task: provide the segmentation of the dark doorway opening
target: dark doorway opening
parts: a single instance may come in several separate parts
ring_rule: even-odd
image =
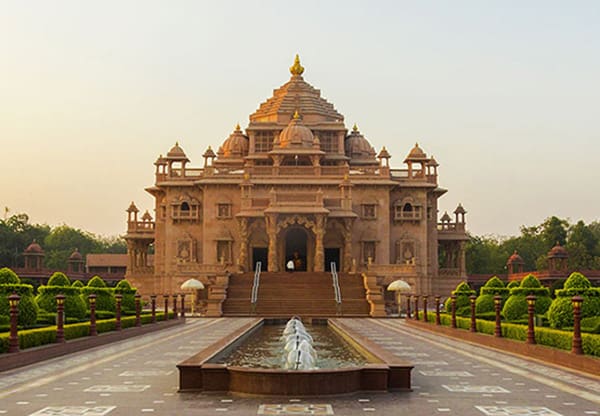
[[[336,270],[339,271],[340,269],[340,249],[338,248],[325,248],[324,252],[325,258],[325,271],[329,272],[330,270],[331,272],[331,264],[333,261],[336,265]]]
[[[294,262],[294,271],[307,271],[307,236],[306,231],[302,228],[292,228],[287,231],[285,242],[286,247],[285,252],[285,261],[286,263],[291,260]]]
[[[255,271],[257,262],[261,262],[261,271],[266,272],[268,269],[268,247],[254,247],[252,251],[252,270]]]

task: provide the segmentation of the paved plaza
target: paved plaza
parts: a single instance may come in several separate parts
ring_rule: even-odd
[[[439,414],[493,416],[516,415],[600,415],[600,379],[453,340],[410,327],[400,320],[341,319],[344,324],[396,355],[414,364],[412,392],[365,394],[360,393],[345,396],[308,398],[298,397],[244,397],[222,394],[178,393],[178,371],[174,365],[250,322],[250,318],[218,318],[214,319],[189,319],[185,325],[150,334],[23,368],[0,373],[0,414],[45,416],[72,415],[84,416],[157,414],[164,415],[363,415],[434,415]]]

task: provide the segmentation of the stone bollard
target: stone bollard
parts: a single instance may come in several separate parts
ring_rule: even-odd
[[[90,308],[90,326],[89,335],[92,336],[97,336],[96,319],[96,301],[97,295],[92,293],[88,297]]]
[[[183,292],[181,295],[181,312],[180,314],[181,318],[185,318],[185,295]]]
[[[527,295],[526,299],[528,307],[528,324],[527,337],[526,344],[536,344],[534,328],[534,320],[535,310],[536,296],[532,295]]]
[[[406,300],[407,311],[406,312],[406,319],[411,319],[411,296],[413,295],[408,294]]]
[[[57,326],[56,339],[56,343],[65,343],[64,332],[64,302],[66,297],[62,293],[55,296],[57,304]]]
[[[426,324],[428,321],[428,316],[427,305],[428,295],[423,295],[423,319]]]
[[[151,302],[152,314],[151,321],[152,323],[156,323],[156,295],[151,295]]]
[[[436,295],[434,299],[435,301],[435,309],[436,317],[435,324],[439,326],[440,325],[441,325],[440,306],[441,296],[437,295]]]
[[[135,298],[136,317],[135,322],[135,326],[137,327],[141,327],[141,295],[138,293],[136,293]]]
[[[414,295],[415,299],[414,300],[414,307],[415,313],[414,318],[415,320],[419,320],[419,306],[418,304],[420,295]]]
[[[122,294],[116,294],[115,297],[116,301],[115,322],[115,329],[116,331],[120,331],[122,330],[121,319],[121,312]]]
[[[169,298],[169,294],[163,294],[164,302],[164,316],[165,314],[164,321],[169,320],[168,310]]]
[[[454,295],[451,295],[451,327],[453,328],[457,328],[456,317],[456,295],[452,294]]]
[[[8,297],[10,309],[10,329],[9,346],[8,353],[14,353],[19,352],[18,325],[18,317],[19,313],[18,306],[20,298],[19,294],[13,293]]]
[[[494,336],[497,337],[502,337],[501,322],[501,317],[500,313],[501,309],[501,304],[502,298],[499,294],[494,296],[495,319],[495,329]]]
[[[178,298],[178,294],[173,294],[173,305],[174,319],[178,319],[178,309],[177,304]]]
[[[572,353],[579,355],[583,354],[582,342],[581,333],[581,312],[582,304],[584,299],[580,296],[577,295],[572,298],[573,310],[573,319],[574,325],[573,330],[572,349]]]
[[[471,295],[469,298],[471,310],[471,315],[470,332],[477,332],[476,323],[476,301],[477,297],[475,295]]]

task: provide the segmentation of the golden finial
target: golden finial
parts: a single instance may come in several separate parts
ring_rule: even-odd
[[[175,145],[178,146],[179,146],[179,142],[177,140]]]
[[[297,109],[296,109],[294,114],[293,117],[294,120],[298,120],[300,119],[300,115]]]
[[[290,74],[300,76],[304,71],[304,67],[302,67],[300,63],[300,59],[298,54],[297,53],[295,57],[294,64],[289,68],[290,70]]]
[[[239,123],[237,123],[235,129],[237,131],[241,130]]]
[[[352,132],[358,132],[358,128],[356,122],[353,126],[352,130],[354,131]]]

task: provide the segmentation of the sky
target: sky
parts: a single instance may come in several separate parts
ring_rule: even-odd
[[[521,225],[536,225],[551,215],[588,222],[600,220],[600,122],[600,1],[295,1],[16,1],[0,0],[0,208],[9,207],[9,214],[27,212],[32,223],[65,224],[105,236],[125,234],[127,208],[132,199],[142,211],[153,208],[153,198],[143,190],[153,184],[155,159],[178,141],[195,167],[203,164],[202,154],[209,144],[216,150],[239,122],[244,129],[251,113],[291,76],[288,70],[297,52],[305,69],[303,77],[344,115],[347,128],[356,123],[378,152],[384,145],[392,155],[391,166],[398,168],[416,142],[439,162],[439,183],[449,192],[440,199],[440,216],[462,202],[467,211],[467,228],[474,235],[517,235]]]

